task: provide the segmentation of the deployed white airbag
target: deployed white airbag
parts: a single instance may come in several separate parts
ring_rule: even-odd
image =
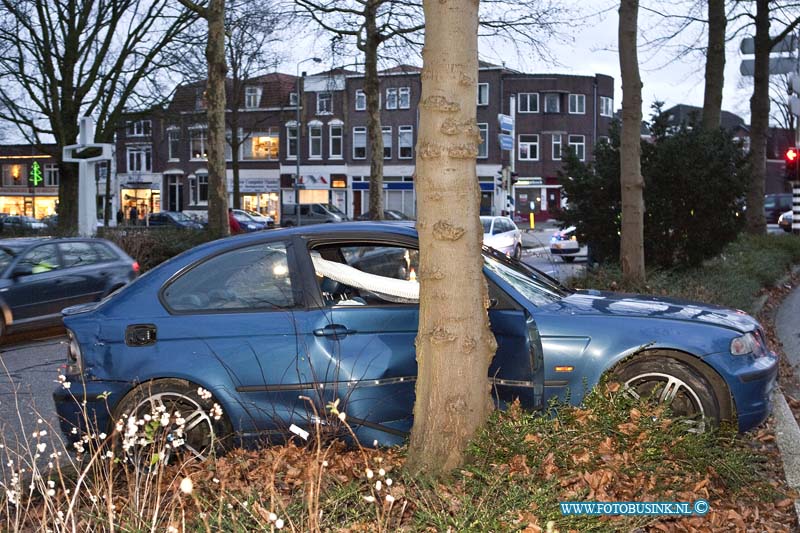
[[[415,303],[419,301],[419,285],[417,281],[404,280],[370,274],[344,264],[324,259],[316,252],[312,252],[311,256],[315,270],[317,274],[348,286],[361,290],[368,291],[385,300],[398,303]]]

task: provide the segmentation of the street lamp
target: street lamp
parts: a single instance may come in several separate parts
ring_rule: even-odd
[[[298,62],[296,66],[296,91],[297,95],[296,112],[296,137],[297,141],[296,150],[296,172],[294,182],[295,201],[297,217],[297,226],[301,226],[301,209],[299,199],[300,160],[302,151],[302,133],[301,116],[302,94],[302,86],[300,82],[300,65],[311,60],[316,63],[321,63],[322,59],[315,57],[311,57]]]

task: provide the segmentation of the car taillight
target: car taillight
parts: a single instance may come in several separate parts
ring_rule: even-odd
[[[140,271],[140,267],[138,262],[136,261],[134,261],[132,265],[132,269],[137,275]]]

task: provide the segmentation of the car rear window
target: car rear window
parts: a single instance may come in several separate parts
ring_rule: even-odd
[[[86,242],[68,242],[60,244],[62,254],[63,264],[64,268],[84,266],[94,264],[99,262],[100,258],[95,248]]]

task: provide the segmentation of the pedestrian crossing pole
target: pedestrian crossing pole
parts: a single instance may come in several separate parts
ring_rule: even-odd
[[[792,184],[793,199],[792,218],[792,233],[800,233],[800,181],[793,181]]]

